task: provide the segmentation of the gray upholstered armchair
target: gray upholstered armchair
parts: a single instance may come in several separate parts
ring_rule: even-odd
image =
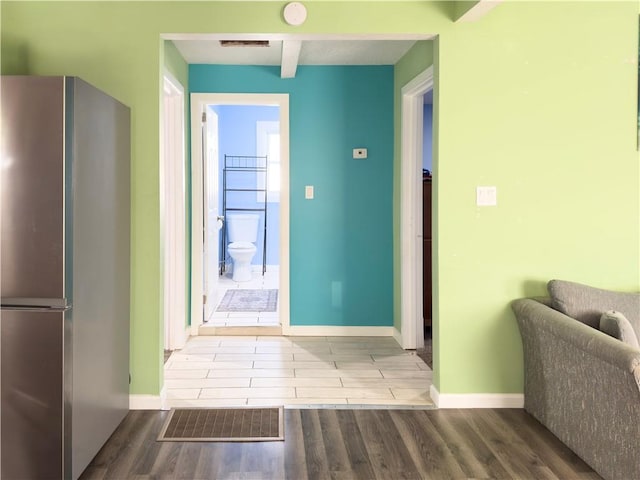
[[[554,299],[521,299],[513,302],[512,307],[516,315],[523,342],[525,375],[525,409],[535,417],[601,475],[606,478],[623,480],[640,479],[640,350],[600,331],[593,321],[609,309],[622,311],[636,322],[640,319],[640,294],[619,294],[567,282],[551,281],[548,288]],[[581,303],[575,299],[583,298],[595,289],[595,301],[593,295]],[[599,302],[604,291],[605,304],[593,305],[592,301]]]

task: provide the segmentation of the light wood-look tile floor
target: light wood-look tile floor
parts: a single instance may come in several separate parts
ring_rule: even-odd
[[[345,337],[201,336],[191,338],[183,349],[172,353],[165,366],[166,407],[204,407],[254,405],[274,405],[295,406],[299,408],[337,405],[418,408],[430,408],[434,406],[428,392],[432,383],[432,371],[413,351],[404,351],[392,337]]]
[[[217,294],[214,300],[216,307],[211,315],[207,320],[206,325],[216,327],[260,326],[279,325],[279,308],[274,312],[218,312],[217,308],[227,291],[231,289],[255,289],[259,290],[268,289],[279,289],[279,266],[268,266],[264,276],[261,271],[255,270],[252,271],[252,280],[245,282],[237,282],[233,281],[231,273],[226,273],[218,278]]]

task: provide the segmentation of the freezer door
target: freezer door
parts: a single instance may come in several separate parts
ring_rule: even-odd
[[[2,90],[1,115],[2,134],[0,142],[0,153],[2,161],[0,250],[1,264],[1,296],[19,298],[64,298],[64,128],[64,77],[37,77],[1,76],[0,86]]]
[[[64,428],[64,363],[63,359],[64,313],[55,311],[13,310],[3,308],[0,317],[0,393],[2,408],[0,412],[0,460],[2,480],[57,479],[63,478],[64,458],[63,444]]]

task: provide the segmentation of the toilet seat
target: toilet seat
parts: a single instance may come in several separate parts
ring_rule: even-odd
[[[256,251],[256,245],[250,242],[233,242],[228,245],[228,249],[230,250],[241,251]]]

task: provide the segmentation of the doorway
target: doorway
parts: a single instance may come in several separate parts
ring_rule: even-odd
[[[424,349],[425,329],[424,306],[424,291],[425,283],[424,279],[425,241],[423,226],[424,181],[423,176],[423,123],[425,95],[434,89],[434,74],[433,67],[429,67],[402,88],[402,133],[401,200],[401,282],[402,286],[401,301],[401,319],[402,347],[406,349]]]
[[[423,264],[422,275],[423,283],[422,287],[423,297],[423,343],[421,347],[418,340],[417,353],[429,367],[433,369],[433,270],[432,266],[433,238],[432,233],[433,179],[433,87],[423,95],[422,126],[422,192],[418,194],[422,199],[422,224]],[[416,335],[420,336],[419,327]]]
[[[234,328],[234,333],[241,333],[252,327],[262,327],[257,332],[264,333],[267,328],[277,333],[280,325],[278,312],[279,268],[280,138],[280,108],[275,105],[207,105],[207,109],[215,112],[217,130],[208,134],[206,138],[215,137],[216,151],[206,157],[206,170],[217,169],[218,181],[211,189],[217,193],[216,200],[205,194],[209,203],[217,204],[219,212],[219,247],[216,259],[217,267],[205,268],[205,284],[217,284],[216,296],[206,298],[204,324],[216,330]]]
[[[289,149],[288,94],[192,94],[192,190],[193,194],[192,299],[192,334],[225,334],[280,335],[289,327],[289,280],[288,243],[289,233],[288,213]],[[248,265],[239,264],[237,251],[231,252],[230,243],[253,248]],[[244,241],[239,236],[239,224],[245,231],[252,231],[254,236]],[[240,133],[242,125],[254,124],[251,132]],[[239,138],[224,135],[225,129],[239,133]],[[224,122],[235,117],[231,128]],[[241,275],[239,266],[251,273]],[[246,118],[238,124],[238,116]],[[247,306],[252,301],[258,303]]]

